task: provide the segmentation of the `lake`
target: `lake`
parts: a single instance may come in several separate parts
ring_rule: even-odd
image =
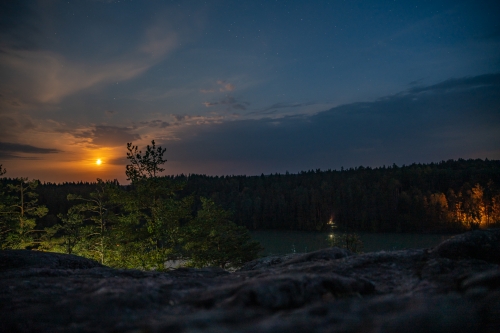
[[[253,239],[260,242],[264,248],[263,255],[274,255],[281,254],[310,252],[329,247],[328,237],[329,233],[298,231],[289,231],[261,230],[259,231],[251,231],[250,233]],[[363,243],[363,252],[371,252],[384,250],[388,251],[412,248],[424,248],[436,246],[441,242],[453,236],[454,235],[416,234],[378,233],[358,233]]]

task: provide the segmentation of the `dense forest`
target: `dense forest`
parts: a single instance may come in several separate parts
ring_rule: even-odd
[[[248,229],[269,229],[323,231],[331,231],[334,226],[345,233],[334,245],[349,248],[349,242],[358,240],[355,232],[395,232],[432,233],[457,232],[500,225],[500,161],[482,160],[452,160],[435,163],[375,168],[361,167],[348,169],[252,176],[218,176],[195,175],[161,176],[164,148],[156,149],[153,141],[144,154],[135,146],[128,144],[126,175],[131,184],[121,185],[116,181],[98,179],[92,183],[43,183],[25,178],[0,177],[0,244],[2,249],[15,248],[71,253],[95,259],[108,266],[148,269],[163,269],[167,260],[181,260],[184,264],[196,267],[215,265],[225,268],[236,267],[258,255],[261,245],[251,240]],[[7,173],[0,165],[0,175]]]
[[[406,166],[394,166],[376,168],[360,167],[343,170],[309,171],[296,174],[279,174],[255,176],[226,176],[184,175],[163,177],[171,183],[181,184],[176,196],[183,198],[192,195],[209,198],[232,213],[232,220],[237,224],[251,229],[273,229],[318,231],[327,230],[333,221],[341,230],[363,232],[401,232],[424,233],[458,232],[469,229],[498,225],[500,218],[500,160],[468,160],[460,159],[427,164],[414,164]],[[67,195],[71,193],[84,196],[95,189],[96,183],[81,183],[43,184],[37,188],[40,203],[48,207],[49,213],[41,222],[45,226],[56,223],[58,213],[67,211],[73,203],[66,200]]]
[[[195,175],[174,177],[186,182],[185,192],[209,197],[234,213],[234,222],[252,229],[327,230],[329,222],[334,222],[341,230],[365,232],[402,232],[425,233],[454,232],[481,227],[490,227],[500,222],[500,161],[459,159],[427,164],[417,164],[376,168],[360,167],[337,171],[310,171],[297,174],[277,174],[265,176],[249,177],[242,176],[214,177]]]
[[[98,260],[102,264],[114,267],[125,268],[164,270],[170,267],[169,262],[176,262],[182,265],[195,267],[216,266],[223,268],[239,267],[245,262],[256,258],[261,248],[259,243],[252,240],[247,229],[232,222],[230,213],[209,198],[192,195],[179,195],[185,185],[183,181],[158,176],[163,170],[165,148],[155,146],[154,140],[144,153],[129,142],[128,146],[126,174],[131,185],[121,186],[115,181],[104,181],[98,178],[95,183],[63,184],[58,185],[48,184],[40,185],[39,181],[21,177],[15,178],[0,178],[0,249],[26,249],[74,254]],[[0,176],[7,172],[0,163]]]
[[[22,248],[71,253],[93,258],[109,266],[149,269],[162,269],[166,260],[179,260],[196,267],[215,265],[222,267],[235,267],[257,256],[260,246],[251,240],[248,229],[269,229],[323,231],[331,231],[333,226],[346,233],[340,244],[357,239],[355,232],[449,233],[500,225],[500,161],[482,160],[452,160],[435,163],[375,168],[361,167],[348,169],[252,176],[215,176],[197,175],[159,176],[164,150],[155,148],[154,142],[144,155],[129,144],[127,157],[131,163],[125,169],[130,185],[121,185],[116,181],[104,181],[99,179],[93,183],[43,183],[25,178],[0,178],[0,248]],[[7,172],[0,166],[0,174]]]

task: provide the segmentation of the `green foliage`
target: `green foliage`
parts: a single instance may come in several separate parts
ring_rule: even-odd
[[[345,249],[358,254],[363,252],[363,243],[360,238],[356,233],[332,233],[328,235],[328,240],[331,247],[337,247]]]
[[[464,160],[442,162],[434,164],[369,168],[361,167],[338,171],[311,171],[294,174],[247,177],[243,176],[212,177],[200,175],[158,177],[163,170],[165,148],[156,147],[152,140],[152,146],[148,146],[144,154],[130,143],[127,147],[129,164],[125,172],[132,185],[120,186],[115,182],[44,184],[22,178],[14,179],[0,178],[0,243],[2,248],[32,248],[78,254],[96,259],[110,266],[162,270],[167,259],[185,259],[193,266],[214,265],[227,268],[236,266],[256,256],[258,245],[251,242],[247,232],[242,226],[261,229],[318,230],[326,231],[337,224],[340,231],[396,232],[454,232],[500,225],[500,161]],[[359,238],[354,234],[337,233],[332,230],[333,238],[330,244],[357,252],[361,251]],[[199,197],[210,198],[202,200],[201,209],[197,210]],[[0,177],[6,171],[0,165]],[[47,216],[45,204],[51,211]]]
[[[166,150],[161,147],[156,147],[153,139],[151,146],[147,146],[144,155],[138,148],[131,143],[127,144],[127,157],[129,163],[126,168],[126,175],[132,182],[127,191],[123,191],[114,199],[122,206],[122,213],[119,218],[122,226],[120,250],[122,259],[121,265],[139,267],[145,269],[152,269],[163,270],[166,259],[178,257],[178,240],[180,227],[182,222],[191,219],[192,198],[187,197],[182,200],[176,199],[176,192],[182,189],[182,184],[178,182],[173,183],[167,177],[160,178],[156,175],[165,170],[160,166],[166,162],[163,156]]]
[[[222,268],[233,267],[239,267],[245,262],[256,258],[261,248],[259,244],[251,240],[248,230],[246,228],[236,225],[229,220],[230,214],[218,206],[211,200],[205,198],[201,198],[202,204],[202,208],[195,219],[187,228],[184,237],[184,248],[188,254],[189,261],[189,265],[194,267],[213,266],[217,266]]]
[[[97,260],[103,264],[108,264],[110,251],[116,247],[115,234],[113,228],[116,224],[117,219],[113,211],[116,205],[111,198],[117,189],[115,183],[98,179],[96,187],[94,192],[90,193],[88,197],[84,197],[77,195],[69,194],[67,200],[81,202],[71,207],[66,215],[59,214],[62,223],[46,230],[51,237],[51,241],[64,247],[64,252],[69,253],[73,252]]]
[[[84,248],[93,258],[103,264],[107,264],[107,255],[113,247],[114,242],[114,238],[113,228],[117,220],[113,210],[116,205],[111,198],[116,188],[114,183],[110,182],[105,182],[98,178],[97,183],[96,191],[90,194],[89,198],[85,198],[78,196],[69,196],[68,199],[73,200],[83,201],[83,203],[77,206],[79,210],[85,214],[84,220],[91,222],[86,228],[84,234],[83,242]]]
[[[42,230],[36,230],[36,219],[45,216],[49,210],[46,207],[37,203],[37,199],[38,195],[35,191],[39,183],[36,179],[29,181],[28,178],[16,178],[13,183],[7,185],[7,194],[2,195],[2,207],[0,224],[1,240],[1,245],[2,249],[8,248],[19,249],[24,249],[32,247],[40,243],[39,237]]]
[[[144,199],[141,194],[146,195],[147,191],[137,191],[133,188],[127,192],[123,191],[119,199],[122,204],[122,213],[119,218],[121,227],[120,232],[120,248],[122,261],[120,265],[128,267],[163,270],[165,261],[169,259],[176,259],[179,255],[179,237],[182,224],[191,219],[192,196],[178,201],[174,196],[168,197],[158,197],[153,201],[149,202]],[[145,181],[141,186],[149,184]]]
[[[41,247],[42,249],[70,254],[72,254],[75,247],[77,245],[81,242],[83,237],[84,219],[82,212],[81,207],[77,206],[73,206],[69,210],[67,214],[57,214],[61,222],[45,229],[46,233],[43,238],[43,241]]]
[[[330,234],[328,236],[328,242],[331,247],[337,247],[345,249],[355,253],[362,253],[363,248],[363,244],[359,236],[355,233],[337,233],[334,231],[338,228],[332,216],[328,223],[328,226],[330,230]]]
[[[158,177],[159,173],[165,170],[161,167],[166,161],[163,157],[166,150],[155,145],[154,141],[148,145],[144,154],[131,143],[127,144],[129,163],[126,168],[126,174],[132,184],[122,188],[115,182],[97,180],[97,184],[89,184],[93,191],[83,191],[79,194],[67,194],[67,201],[75,203],[63,214],[59,211],[57,223],[45,227],[43,237],[33,238],[34,234],[43,230],[35,230],[36,222],[35,217],[41,218],[48,212],[44,206],[37,205],[35,189],[39,182],[23,180],[8,185],[9,196],[2,195],[2,206],[5,213],[2,217],[2,234],[7,236],[1,247],[27,248],[35,246],[39,249],[79,255],[95,259],[104,264],[115,267],[164,270],[166,260],[175,259],[188,260],[191,266],[217,265],[223,268],[240,266],[246,261],[256,258],[260,245],[252,241],[247,230],[232,223],[227,212],[214,204],[212,200],[202,198],[202,209],[195,213],[193,195],[186,195],[179,200],[178,195],[185,185],[185,181],[175,181],[168,177]],[[42,191],[45,200],[55,196],[61,201],[60,194],[55,191]],[[66,203],[59,202],[55,207],[67,207]],[[19,192],[17,196],[10,195]]]
[[[482,160],[451,160],[437,163],[373,168],[362,167],[339,170],[313,170],[296,174],[277,174],[257,176],[212,176],[200,175],[156,177],[160,183],[167,180],[172,185],[154,186],[163,190],[175,187],[174,191],[178,199],[191,195],[208,197],[232,213],[232,222],[250,229],[266,229],[327,231],[329,218],[333,215],[340,231],[373,232],[440,233],[461,232],[477,226],[479,219],[481,228],[500,226],[500,161]],[[94,185],[81,183],[67,183],[62,185],[46,184],[39,187],[40,201],[53,212],[66,212],[69,207],[65,199],[67,192],[88,195]],[[483,190],[482,196],[472,191],[477,183]],[[176,187],[177,182],[185,185]],[[144,191],[148,191],[148,186],[144,186]]]
[[[6,240],[8,235],[13,229],[13,224],[10,218],[10,199],[7,195],[5,191],[6,191],[6,187],[2,181],[0,184],[0,244],[1,244],[0,248],[3,249],[6,244]],[[6,171],[0,163],[0,176],[5,175]]]

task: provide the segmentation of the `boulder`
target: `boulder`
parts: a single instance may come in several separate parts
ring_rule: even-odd
[[[0,271],[15,269],[43,268],[50,269],[79,269],[99,267],[104,267],[96,261],[72,255],[25,250],[4,250],[0,252]]]
[[[500,264],[500,234],[497,229],[491,229],[487,230],[477,230],[453,237],[443,242],[438,246],[434,250],[439,256],[452,259],[479,259]]]

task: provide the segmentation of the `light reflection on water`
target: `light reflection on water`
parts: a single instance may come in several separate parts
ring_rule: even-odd
[[[329,233],[294,231],[260,230],[250,232],[253,239],[259,241],[264,248],[263,255],[268,255],[310,252],[329,247],[328,237]],[[358,233],[363,243],[363,252],[385,251],[406,249],[411,248],[424,248],[433,247],[437,245],[441,242],[453,236],[454,235],[416,234],[378,233]]]

